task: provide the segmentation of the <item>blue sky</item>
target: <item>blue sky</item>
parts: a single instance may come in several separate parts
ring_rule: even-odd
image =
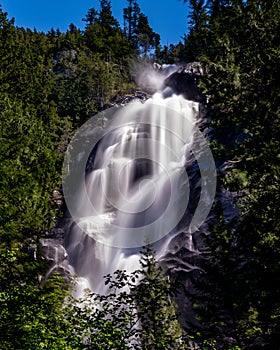
[[[34,29],[35,26],[38,31],[47,31],[52,28],[59,29],[64,32],[68,29],[70,23],[74,23],[78,27],[84,29],[84,23],[82,20],[90,7],[99,8],[99,0],[4,0],[0,1],[4,11],[8,12],[9,18],[14,17],[16,25]],[[188,6],[181,0],[137,0],[143,13],[148,16],[150,24],[154,31],[160,34],[162,45],[178,43],[183,35],[187,32],[187,22]],[[112,4],[113,15],[117,18],[122,26],[122,9],[127,6],[127,0],[111,0]]]

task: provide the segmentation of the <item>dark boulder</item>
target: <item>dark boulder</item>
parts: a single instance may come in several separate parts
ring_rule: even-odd
[[[197,102],[201,102],[203,101],[203,97],[201,92],[199,88],[198,87],[198,75],[194,73],[182,69],[172,74],[167,78],[165,79],[164,83],[165,87],[170,87],[174,90],[176,94],[183,95],[185,99],[191,100]]]

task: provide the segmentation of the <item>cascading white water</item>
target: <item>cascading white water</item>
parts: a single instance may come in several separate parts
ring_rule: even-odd
[[[118,269],[130,271],[138,268],[138,250],[145,244],[158,242],[159,254],[162,254],[170,239],[168,235],[176,232],[176,227],[184,215],[188,204],[189,192],[189,180],[185,170],[185,164],[191,148],[198,111],[198,103],[186,100],[181,96],[175,95],[170,88],[166,88],[144,103],[134,102],[115,111],[110,115],[101,116],[102,122],[110,120],[110,124],[96,141],[92,135],[96,134],[91,124],[86,125],[71,148],[79,148],[71,158],[77,158],[75,168],[87,168],[75,176],[75,181],[65,186],[66,198],[69,210],[73,218],[73,224],[66,237],[65,244],[72,265],[80,279],[80,288],[89,287],[94,291],[104,293],[103,276]],[[78,187],[74,195],[66,196],[72,187]],[[89,156],[91,152],[94,145],[94,155]],[[85,142],[82,133],[87,135]],[[84,157],[86,162],[80,161]],[[76,180],[82,178],[81,183]]]

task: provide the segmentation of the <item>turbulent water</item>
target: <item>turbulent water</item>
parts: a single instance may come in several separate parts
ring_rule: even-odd
[[[215,185],[211,153],[205,145],[204,139],[196,127],[199,109],[198,102],[188,101],[168,87],[156,93],[144,103],[135,101],[127,105],[113,108],[94,117],[80,129],[69,147],[64,176],[64,191],[67,206],[72,217],[72,224],[64,241],[70,263],[79,277],[78,294],[86,287],[101,293],[105,292],[103,280],[103,276],[118,269],[135,270],[138,266],[138,250],[147,243],[154,244],[160,257],[166,254],[171,239],[175,237],[183,223],[188,221],[188,249],[192,250],[192,234],[204,221],[211,207]],[[197,210],[192,213],[192,220],[187,220],[191,187],[187,167],[193,157],[200,170],[200,179],[197,183],[201,193],[196,202]]]

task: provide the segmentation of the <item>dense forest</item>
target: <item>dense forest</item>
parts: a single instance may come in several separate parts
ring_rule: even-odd
[[[279,140],[280,88],[279,84],[280,32],[280,4],[278,0],[188,0],[190,29],[177,45],[161,46],[159,34],[154,32],[136,0],[128,0],[123,12],[125,22],[123,29],[113,15],[110,0],[100,0],[100,10],[91,8],[85,16],[85,29],[81,30],[72,24],[65,33],[52,29],[48,33],[17,27],[0,6],[0,154],[1,160],[0,221],[0,349],[230,349],[279,349],[280,309],[279,164]],[[135,62],[176,63],[198,61],[205,67],[206,74],[199,79],[200,88],[208,98],[205,119],[209,141],[216,162],[218,174],[218,188],[232,192],[239,215],[230,220],[225,220],[220,196],[215,200],[205,244],[208,248],[201,256],[201,273],[194,278],[195,293],[188,293],[197,319],[194,324],[182,327],[178,320],[182,318],[174,300],[182,287],[165,276],[157,261],[151,247],[146,247],[141,254],[141,269],[130,275],[123,271],[117,271],[114,278],[108,275],[103,281],[112,289],[108,296],[88,294],[81,309],[71,298],[71,284],[58,275],[45,279],[48,268],[40,239],[51,232],[60,214],[54,192],[61,189],[61,172],[64,153],[75,130],[96,113],[105,109],[126,94],[133,94],[138,88],[135,82]],[[129,289],[119,293],[125,284]],[[99,307],[91,308],[95,302]]]

